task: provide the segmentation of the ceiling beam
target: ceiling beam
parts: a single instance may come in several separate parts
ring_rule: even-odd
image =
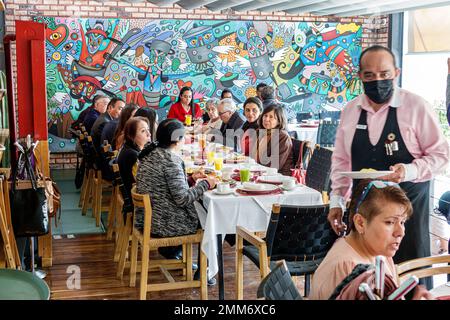
[[[400,3],[378,7],[371,8],[358,10],[350,10],[346,12],[342,12],[337,15],[339,16],[345,16],[368,15],[378,15],[395,13],[425,8],[438,7],[448,5],[450,4],[450,0],[416,0],[412,1],[404,1]]]
[[[220,11],[224,9],[230,8],[234,6],[240,5],[246,3],[254,1],[252,0],[219,0],[205,6],[212,11]]]
[[[279,11],[283,11],[291,9],[305,6],[317,3],[321,3],[329,0],[306,0],[301,3],[300,5],[298,1],[286,1],[282,3],[278,4],[271,5],[260,8],[260,11],[271,12]]]
[[[232,7],[233,10],[240,11],[248,11],[257,10],[262,7],[285,2],[289,1],[287,0],[256,0],[251,2],[242,4]]]
[[[347,4],[340,6],[333,7],[321,9],[316,11],[312,11],[311,13],[315,15],[324,15],[337,14],[341,12],[353,11],[365,9],[387,5],[391,4],[398,3],[399,0],[379,0],[375,2],[376,1],[370,0],[364,0],[357,4],[351,6],[351,7]]]
[[[177,2],[177,5],[181,6],[184,9],[189,10],[201,8],[203,6],[207,5],[216,1],[217,0],[181,0]]]
[[[307,5],[303,5],[296,8],[285,10],[287,14],[296,14],[304,12],[320,11],[322,9],[326,9],[345,6],[352,6],[358,3],[365,2],[368,0],[343,0],[339,1],[333,0],[334,1],[329,1],[318,3],[311,4]]]
[[[179,0],[147,0],[147,1],[156,5],[164,7],[165,6],[171,6]]]

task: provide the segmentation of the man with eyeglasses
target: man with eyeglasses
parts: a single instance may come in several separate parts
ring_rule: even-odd
[[[234,102],[231,98],[225,98],[220,101],[218,109],[219,116],[223,123],[220,129],[220,132],[223,138],[223,144],[234,148],[235,151],[240,151],[240,138],[242,131],[241,129],[245,121],[243,117],[239,113]]]
[[[359,76],[363,82],[365,92],[346,105],[342,112],[341,120],[336,136],[335,149],[332,156],[330,211],[328,219],[337,234],[347,229],[342,219],[345,202],[350,193],[352,185],[356,186],[358,181],[342,175],[341,172],[352,171],[361,171],[364,167],[382,171],[391,169],[392,173],[379,179],[398,183],[407,194],[413,206],[413,214],[406,224],[406,234],[394,259],[396,263],[430,255],[429,214],[430,181],[434,175],[444,171],[449,161],[449,146],[440,129],[438,121],[431,107],[423,98],[396,86],[394,82],[400,74],[400,69],[396,67],[395,57],[390,49],[380,46],[373,46],[361,52]]]

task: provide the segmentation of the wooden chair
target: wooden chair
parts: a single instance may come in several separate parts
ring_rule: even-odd
[[[261,279],[267,276],[270,270],[276,267],[276,261],[284,259],[292,276],[305,276],[305,296],[309,295],[311,276],[315,271],[336,239],[336,235],[327,220],[329,209],[328,205],[304,206],[306,207],[274,204],[272,208],[272,212],[266,235],[266,239],[262,239],[255,234],[238,225],[236,232],[237,237],[236,244],[236,293],[237,299],[243,299],[243,256],[246,256],[259,267]],[[244,246],[243,240],[249,241],[250,245]]]
[[[95,169],[95,160],[96,154],[95,150],[91,136],[84,136],[83,141],[84,143],[82,144],[84,161],[86,165],[85,176],[80,196],[82,203],[82,215],[86,215],[87,209],[93,209],[94,201],[93,201]]]
[[[1,146],[6,147],[5,145],[10,133],[9,129],[0,129],[0,144]],[[3,157],[4,151],[2,150],[0,150],[0,162],[1,162]]]
[[[405,280],[412,275],[414,275],[419,278],[419,279],[441,274],[450,274],[450,254],[443,255],[433,256],[415,259],[403,262],[396,265],[397,276],[398,278],[398,283],[401,283]],[[441,265],[446,263],[448,265]]]
[[[111,203],[115,204],[115,201],[112,201],[114,196],[114,190],[112,181],[103,178],[102,168],[100,165],[100,161],[97,161],[95,166],[94,185],[94,190],[93,194],[94,198],[93,215],[96,219],[96,224],[97,228],[100,225],[101,215],[102,212],[108,212],[108,221],[114,213],[109,210],[115,209],[111,207]],[[109,162],[117,153],[110,152],[111,148],[111,144],[106,144],[102,146],[101,151],[100,157],[102,157],[101,161],[105,161]],[[108,230],[107,238],[108,240],[112,239],[112,232],[110,235]],[[104,192],[108,193],[111,196],[109,198],[105,196]]]
[[[21,267],[21,263],[17,247],[13,229],[12,224],[10,207],[9,196],[9,183],[5,174],[1,173],[0,176],[0,250],[0,254],[4,252],[5,256],[5,264],[4,266],[0,264],[0,268],[6,267],[14,269]]]
[[[118,164],[111,160],[111,166],[113,171],[114,177],[112,182],[113,186],[112,195],[110,205],[110,214],[108,218],[108,231],[107,238],[111,240],[113,232],[115,235],[115,242],[117,246],[121,231],[124,225],[124,221],[122,212],[123,202],[124,202],[120,188],[123,184],[120,175]],[[118,256],[118,252],[116,250],[115,257]],[[119,260],[115,258],[116,263]]]
[[[276,263],[276,267],[262,280],[258,288],[257,294],[257,298],[265,298],[265,300],[303,300],[293,280],[292,279],[286,264],[285,260],[281,260]]]
[[[152,210],[149,194],[137,194],[135,185],[132,190],[132,198],[135,212],[140,209],[144,211],[144,227],[143,231],[133,226],[131,258],[130,285],[136,280],[137,258],[138,245],[141,245],[142,253],[140,287],[140,300],[146,300],[147,292],[156,291],[181,289],[193,287],[199,287],[201,299],[206,301],[207,297],[207,268],[206,257],[202,250],[200,250],[200,280],[193,280],[192,267],[192,244],[197,243],[200,247],[203,236],[203,230],[198,230],[196,234],[182,236],[163,238],[151,238],[151,232]],[[151,265],[149,262],[150,250],[162,247],[176,246],[179,245],[186,245],[186,254],[183,260],[166,260],[154,261]],[[149,267],[159,268],[165,276],[169,282],[168,283],[148,284],[148,277]],[[185,281],[176,281],[167,270],[173,270],[176,269],[182,269],[186,272]]]

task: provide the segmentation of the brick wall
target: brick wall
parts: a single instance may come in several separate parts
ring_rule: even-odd
[[[75,168],[76,166],[77,159],[76,158],[76,154],[74,153],[53,153],[55,154],[51,154],[50,165],[51,169],[64,169]]]
[[[217,20],[259,20],[282,21],[301,21],[310,22],[315,21],[348,23],[353,22],[363,24],[362,44],[363,48],[376,44],[388,46],[388,27],[389,21],[387,16],[373,17],[360,17],[342,18],[331,16],[314,16],[309,14],[297,15],[290,15],[283,12],[268,13],[256,11],[241,12],[233,11],[211,12],[207,9],[185,10],[177,5],[166,7],[159,7],[149,2],[135,3],[130,3],[123,1],[102,1],[82,0],[78,1],[64,0],[6,0],[6,34],[15,33],[14,20],[30,20],[35,16],[46,16],[87,18],[91,17],[100,18],[143,19],[147,20],[158,19],[194,19]],[[66,154],[52,154],[50,161],[52,168],[73,168],[76,164],[75,154],[68,153]],[[16,62],[13,56],[13,65]]]

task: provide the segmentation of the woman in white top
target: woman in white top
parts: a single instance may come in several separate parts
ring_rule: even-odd
[[[217,134],[221,136],[220,130],[222,123],[222,121],[219,116],[217,107],[220,101],[219,99],[215,98],[210,98],[206,103],[206,110],[210,119],[208,122],[203,125],[202,132],[206,134],[207,134],[208,140],[212,141],[211,137]]]

